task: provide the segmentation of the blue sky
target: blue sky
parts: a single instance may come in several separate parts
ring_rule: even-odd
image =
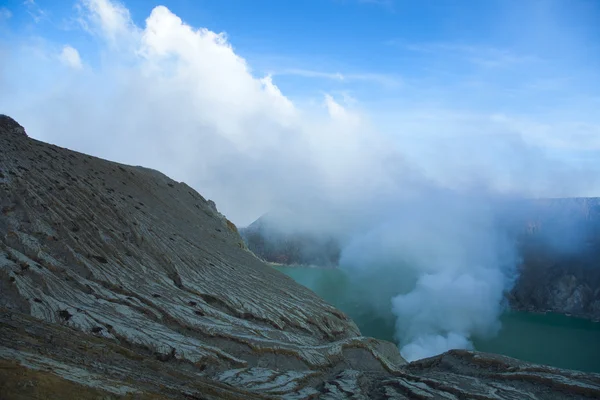
[[[600,86],[597,72],[600,68],[600,2],[593,0],[525,0],[456,1],[440,0],[411,1],[393,0],[362,0],[245,1],[241,0],[205,1],[181,0],[151,1],[131,0],[122,3],[128,8],[135,23],[142,27],[152,7],[163,4],[190,25],[226,33],[237,52],[248,60],[257,74],[272,73],[280,76],[276,82],[284,89],[304,94],[320,90],[342,90],[350,88],[366,96],[384,98],[396,96],[402,85],[451,86],[455,83],[469,81],[494,88],[521,90],[527,86],[531,94],[541,94],[536,100],[548,103],[561,101],[542,94],[553,86],[568,85],[580,95],[598,93]],[[73,21],[76,2],[43,0],[30,1],[8,0],[4,6],[12,15],[3,30],[6,38],[40,36],[53,41],[72,43],[89,62],[93,62],[96,50],[91,37],[82,35]],[[494,106],[500,109],[510,107],[498,100]],[[345,80],[335,79],[345,75]]]
[[[0,7],[0,108],[20,120],[36,137],[128,163],[145,163],[192,182],[219,198],[231,197],[230,190],[214,186],[220,172],[237,183],[248,179],[220,169],[217,160],[197,161],[188,146],[170,148],[168,155],[188,160],[179,164],[158,161],[165,147],[157,144],[173,134],[144,123],[148,112],[182,126],[181,144],[194,132],[205,132],[213,147],[228,141],[248,163],[247,169],[266,173],[260,183],[269,193],[280,179],[265,172],[272,167],[255,162],[264,152],[292,137],[310,147],[300,158],[288,154],[280,162],[295,161],[283,166],[307,181],[348,178],[362,160],[375,170],[376,149],[369,142],[386,142],[383,148],[397,147],[397,155],[429,178],[447,185],[469,184],[473,176],[505,190],[532,188],[534,195],[600,194],[596,177],[600,148],[600,2],[596,0],[492,0],[488,1],[320,0],[287,1],[199,0],[128,1],[96,0],[5,0]],[[113,115],[122,137],[134,139],[143,125],[149,138],[147,151],[122,153],[107,145],[108,115]],[[329,147],[315,147],[310,132],[316,131]],[[249,119],[270,132],[244,130]],[[299,174],[308,162],[316,176]],[[348,140],[347,153],[339,151],[340,140]],[[120,101],[127,105],[115,110],[109,106]],[[273,195],[256,201],[269,204]],[[209,170],[218,171],[212,179],[206,175]],[[171,110],[173,101],[183,106]],[[143,78],[146,86],[133,82]]]

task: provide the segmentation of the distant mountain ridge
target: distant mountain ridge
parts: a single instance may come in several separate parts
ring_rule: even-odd
[[[298,232],[286,232],[279,229],[265,218],[260,218],[247,227],[240,229],[240,233],[246,244],[255,254],[266,261],[289,265],[314,265],[328,267],[334,267],[338,265],[341,250],[338,241],[330,236],[319,236],[314,234]]]

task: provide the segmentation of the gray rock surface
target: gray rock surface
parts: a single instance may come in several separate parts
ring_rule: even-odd
[[[600,321],[600,198],[570,198],[541,200],[527,210],[527,228],[521,240],[521,252],[523,259],[518,280],[509,297],[511,306],[516,309],[535,311],[549,311],[577,316]]]
[[[302,286],[262,262],[246,249],[236,228],[208,201],[188,186],[149,169],[117,164],[30,139],[12,119],[0,117],[0,391],[3,399],[38,398],[141,398],[156,399],[353,398],[479,398],[483,399],[528,398],[591,398],[600,396],[600,376],[533,366],[502,357],[466,352],[453,352],[417,363],[406,364],[393,344],[361,336],[354,322]]]

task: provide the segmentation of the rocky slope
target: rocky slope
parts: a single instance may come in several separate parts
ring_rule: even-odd
[[[459,351],[406,365],[393,344],[363,337],[353,322],[317,296],[257,259],[244,245],[236,229],[213,205],[188,186],[174,181],[156,171],[113,163],[30,139],[18,124],[3,115],[0,121],[0,389],[1,399],[50,398],[106,399],[111,398],[169,399],[364,398],[447,398],[513,399],[590,398],[600,396],[600,376],[530,365],[503,357]]]

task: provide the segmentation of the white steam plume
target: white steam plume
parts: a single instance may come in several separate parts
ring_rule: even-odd
[[[98,39],[97,57],[91,57],[89,49],[78,48],[78,71],[62,65],[58,57],[61,45],[37,40],[32,43],[0,44],[0,110],[16,118],[33,137],[113,160],[155,168],[187,183],[216,202],[221,210],[240,226],[249,223],[266,211],[289,211],[279,222],[287,228],[336,234],[344,243],[341,265],[358,279],[364,276],[376,307],[392,308],[398,319],[398,338],[403,354],[411,360],[456,347],[469,348],[471,336],[494,334],[497,329],[503,291],[510,289],[514,277],[515,249],[498,228],[496,211],[484,199],[472,197],[467,191],[540,195],[576,193],[580,188],[597,189],[598,169],[564,165],[546,154],[541,138],[557,133],[542,124],[516,118],[481,115],[469,119],[457,113],[406,107],[393,109],[385,133],[373,126],[364,110],[349,109],[329,95],[325,96],[322,109],[303,108],[282,93],[271,76],[255,77],[247,62],[233,48],[224,34],[193,28],[163,6],[154,8],[142,27],[134,23],[126,7],[111,0],[81,0],[76,18],[84,30]],[[583,144],[591,143],[598,124],[583,124]],[[573,133],[579,124],[568,122],[563,130]],[[384,111],[374,109],[369,113],[380,121]],[[431,153],[420,149],[415,143],[428,143]]]
[[[392,311],[398,317],[396,333],[404,358],[413,360],[434,355],[453,348],[471,348],[471,336],[488,337],[494,335],[500,327],[498,318],[502,310],[502,301],[504,294],[514,282],[517,259],[514,243],[497,223],[498,216],[490,201],[483,198],[424,189],[417,200],[399,202],[396,209],[387,209],[380,223],[375,223],[365,234],[356,237],[345,247],[340,266],[353,274],[388,277],[393,276],[400,281],[391,303]]]

